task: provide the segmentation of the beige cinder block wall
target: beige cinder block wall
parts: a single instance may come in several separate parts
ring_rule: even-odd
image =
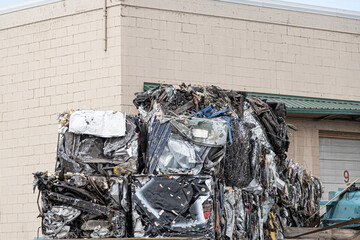
[[[228,89],[344,99],[360,100],[359,57],[359,21],[355,20],[207,0],[166,0],[108,1],[108,50],[104,52],[104,22],[103,1],[66,0],[55,3],[11,13],[0,15],[0,219],[0,239],[34,239],[39,222],[37,218],[36,195],[32,193],[32,173],[39,170],[53,171],[57,136],[56,114],[70,108],[113,109],[135,113],[131,102],[135,91],[141,91],[144,80],[150,82],[216,84]],[[313,125],[299,120],[304,125],[296,135],[313,138]],[[299,161],[316,170],[311,161],[317,158],[314,148],[312,158],[299,157]],[[303,146],[295,135],[295,160],[298,147],[311,146],[305,139]]]
[[[122,82],[127,86],[132,83],[131,87],[124,87],[123,104],[130,104],[133,90],[142,90],[142,81],[157,82],[216,84],[228,89],[341,99],[360,100],[360,56],[359,52],[360,42],[360,24],[359,20],[290,11],[208,0],[163,0],[123,0],[122,5]]]
[[[104,32],[103,1],[67,0],[51,4],[6,14],[0,16],[0,174],[0,239],[16,240],[33,239],[40,224],[36,202],[37,194],[32,193],[33,172],[47,170],[54,172],[55,152],[57,137],[57,114],[71,108],[112,109],[121,111],[121,53],[120,49],[121,39],[121,9],[118,1],[108,2],[108,50],[104,52]]]

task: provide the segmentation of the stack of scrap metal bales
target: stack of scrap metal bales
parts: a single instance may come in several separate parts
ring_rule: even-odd
[[[138,171],[138,137],[137,126],[138,122],[134,116],[127,116],[121,112],[103,111],[84,111],[67,112],[60,115],[60,121],[55,174],[40,172],[35,173],[34,188],[37,186],[41,194],[42,205],[39,209],[42,220],[42,233],[47,238],[86,238],[123,237],[128,236],[131,219],[130,212],[131,207],[129,191],[128,176]]]
[[[289,142],[285,120],[286,109],[284,104],[268,102],[247,96],[243,92],[226,91],[214,86],[208,87],[183,85],[175,87],[161,86],[143,93],[137,93],[134,103],[140,115],[134,117],[119,112],[85,111],[68,112],[60,115],[59,136],[55,174],[39,172],[35,174],[34,188],[38,187],[41,197],[40,215],[42,219],[42,230],[44,237],[53,238],[157,237],[188,237],[214,239],[282,239],[284,226],[311,226],[316,219],[322,190],[319,180],[306,173],[301,166],[286,158]]]

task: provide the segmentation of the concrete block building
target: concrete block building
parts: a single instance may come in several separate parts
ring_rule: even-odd
[[[132,102],[135,92],[141,91],[148,85],[161,83],[217,85],[226,89],[246,91],[250,94],[286,103],[288,108],[288,123],[296,126],[297,131],[290,131],[291,144],[288,156],[304,166],[312,174],[321,178],[325,187],[325,200],[329,190],[334,190],[360,176],[360,13],[282,3],[267,4],[263,1],[173,0],[95,0],[41,0],[35,5],[24,5],[16,8],[0,9],[0,239],[33,239],[40,224],[36,202],[38,196],[32,191],[33,171],[54,170],[57,136],[57,114],[69,109],[117,110],[132,113],[136,112]]]

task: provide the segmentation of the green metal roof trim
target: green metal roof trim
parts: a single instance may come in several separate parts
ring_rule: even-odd
[[[360,115],[360,101],[337,100],[333,99],[328,99],[307,97],[293,96],[276,94],[260,93],[253,93],[249,92],[248,96],[263,98],[267,99],[271,102],[281,102],[286,104],[288,114],[289,113],[302,113],[315,114],[338,115]],[[159,86],[160,84],[156,83],[152,83],[144,82],[144,91],[150,90],[154,88]],[[163,84],[167,86],[172,86],[170,85]]]
[[[274,94],[260,93],[248,93],[249,96],[259,97],[262,98],[266,98],[270,101],[279,102],[285,103],[288,113],[301,113],[324,114],[331,115],[329,114],[344,115],[360,115],[360,102],[358,101],[339,100],[307,97],[294,96]]]
[[[144,82],[143,90],[144,92],[150,90],[151,90],[160,86],[161,84],[157,83]],[[167,86],[171,86],[173,85],[166,84],[162,84],[162,85]]]

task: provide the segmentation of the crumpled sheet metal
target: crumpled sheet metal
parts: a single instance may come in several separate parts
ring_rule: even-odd
[[[123,113],[119,112],[111,111],[102,111],[84,110],[74,112],[70,115],[69,128],[69,132],[77,134],[87,134],[105,138],[114,137],[121,137],[125,135],[125,125],[126,117]]]
[[[67,237],[71,235],[70,230],[70,226],[66,224],[73,222],[72,221],[81,215],[81,211],[72,207],[64,206],[53,206],[50,210],[44,213],[43,224],[45,227],[46,225],[45,231],[46,235],[53,238],[63,238]]]
[[[199,150],[200,152],[200,147],[190,143],[182,139],[171,134],[159,158],[158,163],[156,167],[156,171],[159,172],[167,171],[170,172],[177,172],[181,171],[186,172],[190,172],[196,175],[199,174],[202,168],[203,162],[201,159],[197,161],[197,157]]]
[[[58,175],[52,175],[45,172],[38,172],[34,174],[34,191],[37,187],[41,195],[41,209],[40,216],[42,216],[42,230],[44,237],[51,239],[74,238],[86,238],[123,237],[127,236],[127,223],[126,219],[129,215],[130,205],[130,201],[128,191],[128,180],[124,177],[115,177],[107,178],[100,176],[87,176],[77,173],[66,173],[64,180],[60,180]]]
[[[215,119],[193,118],[186,118],[172,119],[164,118],[159,121],[170,121],[173,127],[179,131],[179,134],[185,137],[196,144],[208,146],[225,146],[227,141],[228,133],[227,125],[225,120],[214,118]]]
[[[132,173],[137,173],[138,167],[138,138],[137,121],[135,117],[128,115],[124,119],[124,126],[119,125],[117,128],[122,128],[121,131],[125,132],[124,136],[107,138],[88,134],[80,134],[72,133],[67,126],[62,126],[60,131],[57,152],[57,163],[56,170],[62,172],[79,172],[94,175],[101,175],[110,176],[114,174],[123,175],[128,175]],[[111,112],[101,112],[97,115],[97,111],[91,111],[95,116],[104,114],[107,115]],[[105,123],[97,125],[99,128],[103,128]],[[97,130],[92,129],[93,132],[102,131],[101,129]],[[118,112],[114,112],[114,117],[120,113]],[[71,123],[72,115],[70,115],[70,129],[71,127]],[[71,114],[79,113],[77,111]],[[111,123],[108,127],[113,125]],[[96,126],[92,126],[94,129]]]
[[[180,118],[164,118],[160,117],[154,120],[149,131],[147,169],[149,174],[153,174],[155,170],[164,173],[185,173],[197,175],[201,173],[203,169],[210,170],[219,165],[224,156],[227,136],[227,125],[225,121],[220,119],[201,119],[184,117]]]
[[[250,139],[257,142],[261,143],[264,147],[268,148],[272,148],[268,139],[268,137],[265,130],[261,124],[257,119],[257,117],[253,115],[254,112],[252,108],[248,102],[245,102],[244,106],[243,117],[239,120],[241,138],[242,137],[246,140]]]
[[[182,85],[174,87],[160,86],[160,87],[146,92],[136,93],[136,96],[133,102],[136,107],[139,111],[142,117],[148,117],[158,114],[166,116],[174,116],[185,115],[196,116],[197,112],[204,109],[212,104],[214,113],[229,108],[233,117],[238,118],[242,116],[243,106],[246,95],[245,93],[237,91],[227,91],[215,86],[194,86],[182,84]]]
[[[278,200],[273,207],[275,210],[277,219],[285,226],[298,227],[303,227],[310,226],[315,221],[318,216],[309,219],[313,214],[319,210],[319,204],[322,194],[322,185],[318,178],[308,175],[298,163],[295,163],[290,159],[283,162],[280,166],[278,165],[280,176],[279,176],[282,182],[279,185],[283,186],[283,190],[279,191]]]
[[[141,175],[132,177],[133,221],[133,225],[134,237],[203,237],[212,239],[215,237],[214,224],[215,217],[213,205],[214,188],[212,178],[208,176],[174,175],[159,175],[155,176]]]
[[[227,239],[264,239],[264,235],[263,231],[264,225],[263,218],[261,217],[263,210],[260,206],[261,206],[262,202],[258,195],[255,195],[237,188],[226,187],[225,192],[225,208],[224,208],[226,219],[226,225],[224,229],[224,236]]]
[[[289,141],[287,133],[287,127],[284,120],[284,111],[286,111],[285,106],[281,111],[278,106],[282,106],[281,104],[275,105],[276,115],[270,106],[265,102],[258,98],[247,98],[247,100],[252,107],[254,114],[259,120],[259,121],[263,126],[269,139],[273,149],[276,154],[284,154],[287,152],[289,145]]]

